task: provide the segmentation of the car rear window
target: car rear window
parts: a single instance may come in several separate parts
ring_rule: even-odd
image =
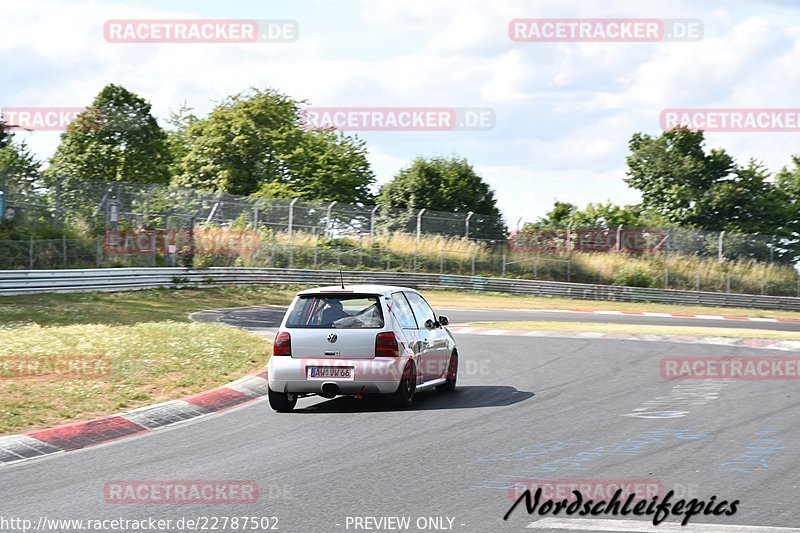
[[[343,294],[310,294],[300,296],[288,317],[286,326],[293,328],[324,328],[347,329],[381,328],[385,325],[379,296],[375,295]]]

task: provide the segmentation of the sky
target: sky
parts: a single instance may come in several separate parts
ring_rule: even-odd
[[[658,136],[663,108],[800,108],[800,1],[619,1],[451,0],[133,1],[3,0],[2,9],[3,38],[0,43],[0,107],[84,107],[108,83],[120,84],[150,101],[160,124],[184,102],[204,117],[221,99],[252,87],[273,88],[314,107],[488,108],[496,119],[491,129],[455,131],[364,131],[357,134],[366,141],[378,187],[418,156],[464,156],[495,191],[500,209],[510,226],[543,216],[556,199],[584,206],[588,202],[636,203],[640,196],[624,183],[628,142],[635,131]],[[696,19],[702,23],[703,39],[683,42],[515,42],[508,36],[509,21],[519,18],[577,18]],[[104,23],[121,19],[243,19],[295,21],[300,33],[293,42],[223,43],[113,43],[103,38]],[[706,134],[708,147],[722,147],[743,163],[754,157],[775,172],[800,153],[800,133],[768,132],[715,132]],[[40,158],[50,157],[59,143],[59,132],[18,132]]]

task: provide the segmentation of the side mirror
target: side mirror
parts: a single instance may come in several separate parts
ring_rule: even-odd
[[[445,315],[440,315],[439,318],[439,323],[441,326],[445,326],[449,325],[449,321],[448,317],[444,316]]]

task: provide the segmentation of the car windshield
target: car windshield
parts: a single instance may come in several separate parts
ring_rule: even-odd
[[[340,329],[383,328],[384,322],[379,297],[375,295],[339,294],[311,294],[300,296],[292,309],[287,321],[287,327],[298,328],[333,328]]]

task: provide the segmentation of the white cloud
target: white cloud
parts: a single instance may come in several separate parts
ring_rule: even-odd
[[[519,101],[523,101],[532,97],[531,93],[526,91],[524,87],[529,71],[523,63],[520,51],[512,50],[489,62],[492,77],[481,85],[481,95],[484,100],[490,103],[497,103]]]
[[[489,3],[484,0],[365,0],[359,3],[301,0],[281,8],[300,22],[300,41],[291,44],[193,45],[123,45],[104,42],[101,25],[110,18],[268,18],[269,10],[235,0],[213,7],[203,4],[137,4],[131,0],[58,2],[54,0],[4,2],[4,38],[0,43],[4,74],[0,82],[1,106],[85,106],[106,83],[120,83],[151,101],[161,119],[185,100],[201,114],[211,110],[214,101],[252,86],[272,87],[318,106],[423,106],[494,107],[498,122],[494,131],[435,134],[366,134],[372,165],[383,182],[417,155],[458,153],[467,157],[490,181],[509,217],[535,218],[549,208],[554,197],[578,203],[610,199],[617,202],[636,201],[637,195],[622,183],[628,138],[635,131],[658,133],[658,113],[665,107],[799,107],[795,88],[800,85],[800,18],[787,3],[778,1],[758,6],[742,1],[710,6],[688,1],[654,2],[579,0],[536,6],[525,0]],[[507,36],[507,22],[514,17],[616,17],[700,18],[705,22],[705,40],[689,43],[569,43],[555,44],[511,43]],[[789,161],[789,155],[800,151],[794,134],[709,134],[709,146],[723,145],[738,157],[758,156],[774,169]],[[39,154],[47,156],[56,147],[57,135],[39,132],[25,135]]]

